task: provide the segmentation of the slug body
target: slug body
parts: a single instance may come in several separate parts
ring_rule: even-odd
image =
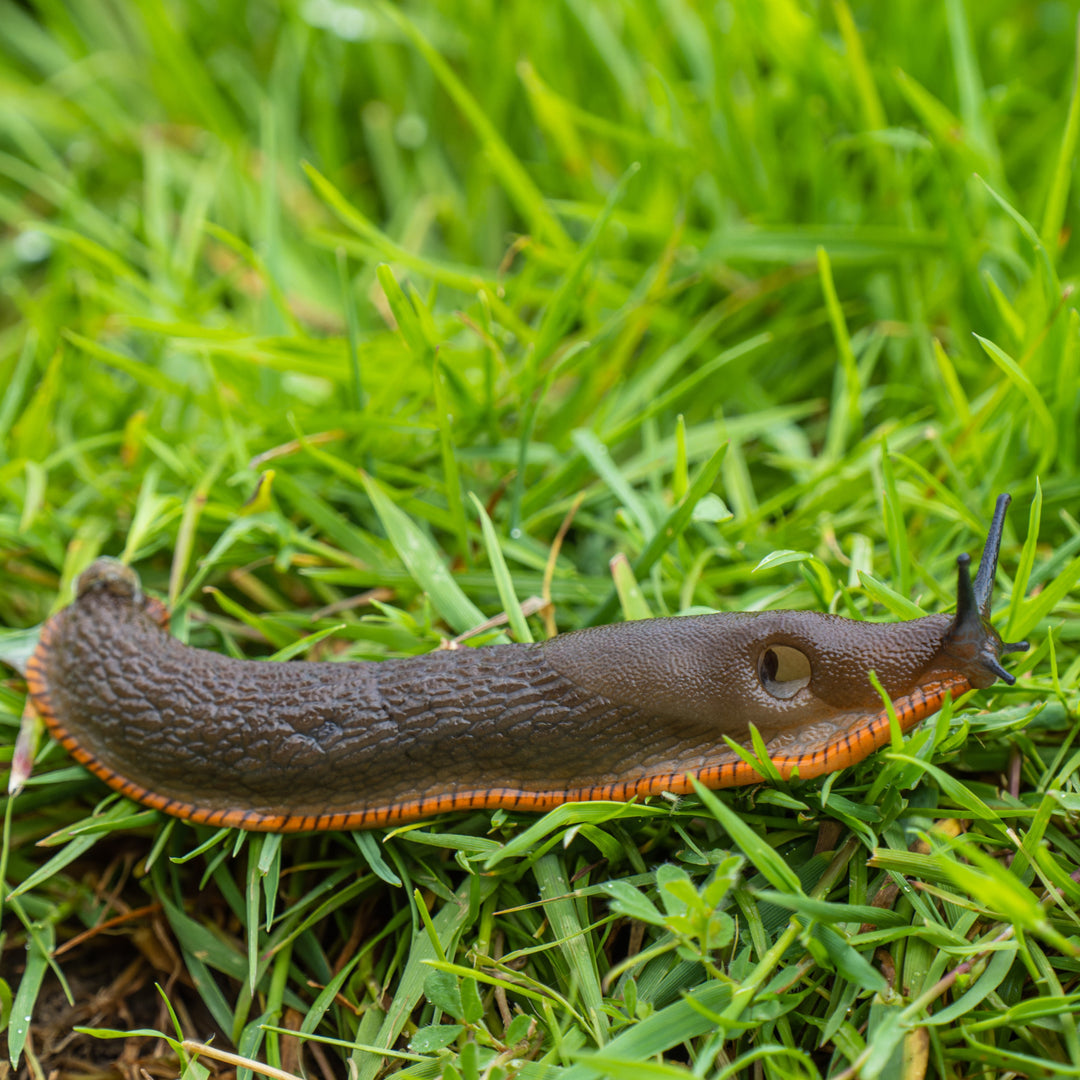
[[[748,745],[750,723],[758,728],[781,775],[810,778],[857,762],[889,740],[888,719],[867,672],[874,670],[906,730],[937,709],[945,698],[1007,678],[998,656],[1026,645],[1005,645],[989,624],[989,600],[1007,497],[1001,497],[974,587],[961,555],[959,613],[877,625],[813,612],[738,613],[646,620],[567,633],[546,643],[467,648],[380,662],[269,662],[238,660],[184,645],[168,634],[164,607],[143,595],[133,570],[101,559],[81,577],[75,602],[48,621],[27,672],[32,701],[58,741],[112,787],[149,806],[201,823],[274,831],[365,827],[408,821],[443,810],[501,806],[539,811],[572,800],[611,799],[690,790],[689,773],[713,788],[756,782],[759,773],[729,748],[724,736]]]

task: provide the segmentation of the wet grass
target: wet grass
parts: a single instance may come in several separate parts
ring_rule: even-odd
[[[1080,1060],[1077,781],[1080,321],[1075,305],[1075,31],[1065,4],[818,5],[660,2],[529,4],[224,3],[0,6],[0,623],[30,629],[70,599],[75,577],[100,553],[123,556],[174,609],[173,631],[193,644],[230,653],[374,659],[423,652],[504,612],[517,639],[616,619],[708,609],[808,608],[882,620],[950,609],[958,552],[978,553],[996,493],[1013,493],[994,614],[1006,639],[1031,638],[1016,684],[978,692],[867,762],[834,777],[627,806],[573,805],[548,814],[464,813],[389,832],[272,837],[194,828],[117,799],[46,741],[24,793],[6,803],[1,1004],[10,1057],[27,1076],[128,1052],[152,1069],[180,1054],[190,1077],[215,1064],[180,1045],[191,1038],[306,1075],[544,1078],[900,1076],[1073,1076]],[[1,752],[10,761],[25,697],[15,673],[0,685]],[[107,1042],[105,1029],[146,1029],[172,1038]]]

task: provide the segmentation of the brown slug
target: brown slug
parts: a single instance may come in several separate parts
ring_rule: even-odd
[[[888,716],[867,675],[872,669],[891,698],[903,731],[937,710],[947,695],[1014,679],[999,663],[1001,653],[1026,649],[1026,643],[1005,644],[989,623],[989,608],[1008,496],[1000,496],[973,586],[966,553],[958,557],[958,611],[887,625],[804,611],[729,613],[644,620],[571,632],[541,644],[504,644],[374,662],[266,662],[236,659],[186,646],[168,634],[164,605],[143,595],[136,572],[112,560],[98,560],[80,578],[75,602],[49,619],[26,670],[32,702],[57,740],[108,785],[146,805],[198,823],[270,831],[359,828],[409,821],[441,811],[474,808],[544,810],[571,800],[612,799],[691,790],[688,773],[711,788],[749,784],[762,778],[723,741],[749,742],[748,724],[756,725],[781,776],[811,778],[858,762],[889,741]]]

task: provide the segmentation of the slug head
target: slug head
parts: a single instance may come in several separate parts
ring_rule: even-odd
[[[839,630],[833,625],[799,643],[791,641],[772,646],[762,654],[758,671],[760,685],[777,699],[796,699],[803,687],[840,709],[848,705],[859,692],[853,688],[866,686],[865,672],[873,668],[887,692],[896,697],[943,676],[962,675],[973,687],[985,688],[1000,678],[1011,686],[1016,680],[1000,663],[1002,654],[1027,650],[1028,642],[1005,643],[990,622],[992,592],[1010,495],[999,496],[974,583],[971,579],[969,554],[958,555],[958,597],[955,617],[930,616],[908,622],[872,627],[868,624],[849,624],[853,629]]]
[[[990,623],[990,607],[1005,516],[1011,500],[1010,495],[1004,494],[998,498],[993,519],[974,582],[970,574],[970,558],[965,552],[958,557],[958,593],[956,614],[945,641],[945,653],[969,679],[973,686],[982,688],[991,685],[998,677],[1011,686],[1016,680],[1000,663],[1001,654],[1026,651],[1029,644],[1025,641],[1005,643]]]
[[[1026,643],[1004,644],[989,622],[990,596],[1008,498],[1001,497],[975,582],[971,582],[966,554],[960,557],[959,603],[955,617],[939,614],[902,622],[872,623],[809,611],[775,611],[647,620],[565,634],[541,646],[552,667],[582,687],[620,705],[640,709],[693,738],[716,738],[718,732],[743,740],[751,722],[773,748],[791,752],[814,751],[836,734],[855,731],[881,712],[881,697],[867,676],[871,670],[897,706],[910,696],[942,684],[959,693],[968,686],[986,687],[999,678],[1014,681],[998,661],[1002,653],[1026,648]]]

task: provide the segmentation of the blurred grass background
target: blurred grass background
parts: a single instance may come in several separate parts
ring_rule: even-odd
[[[308,1074],[552,1078],[665,1076],[899,1076],[941,1076],[1074,1075],[1080,1042],[1073,1014],[1078,958],[1073,727],[1077,698],[1078,376],[1075,11],[1070,3],[694,3],[689,0],[306,2],[0,3],[0,623],[29,628],[70,599],[74,578],[99,552],[123,556],[176,608],[175,631],[196,645],[255,656],[284,648],[361,659],[421,652],[503,610],[506,582],[469,495],[487,507],[517,598],[550,597],[559,630],[625,616],[792,606],[884,619],[949,608],[958,552],[977,554],[996,492],[1014,494],[996,610],[1005,637],[1033,639],[1017,688],[996,687],[907,740],[905,753],[832,778],[624,814],[581,807],[544,820],[479,813],[388,836],[248,838],[191,829],[110,799],[90,818],[105,789],[46,745],[32,786],[6,809],[2,1018],[20,1076],[128,1055],[155,1070],[176,1050],[146,1037],[121,1043],[71,1034],[75,1027],[176,1030],[152,986],[161,982],[182,1032]],[[0,684],[6,761],[23,711],[22,682]],[[968,834],[909,851],[935,820],[965,822]],[[890,884],[904,889],[892,913],[868,909]],[[555,534],[581,503],[553,562]]]

